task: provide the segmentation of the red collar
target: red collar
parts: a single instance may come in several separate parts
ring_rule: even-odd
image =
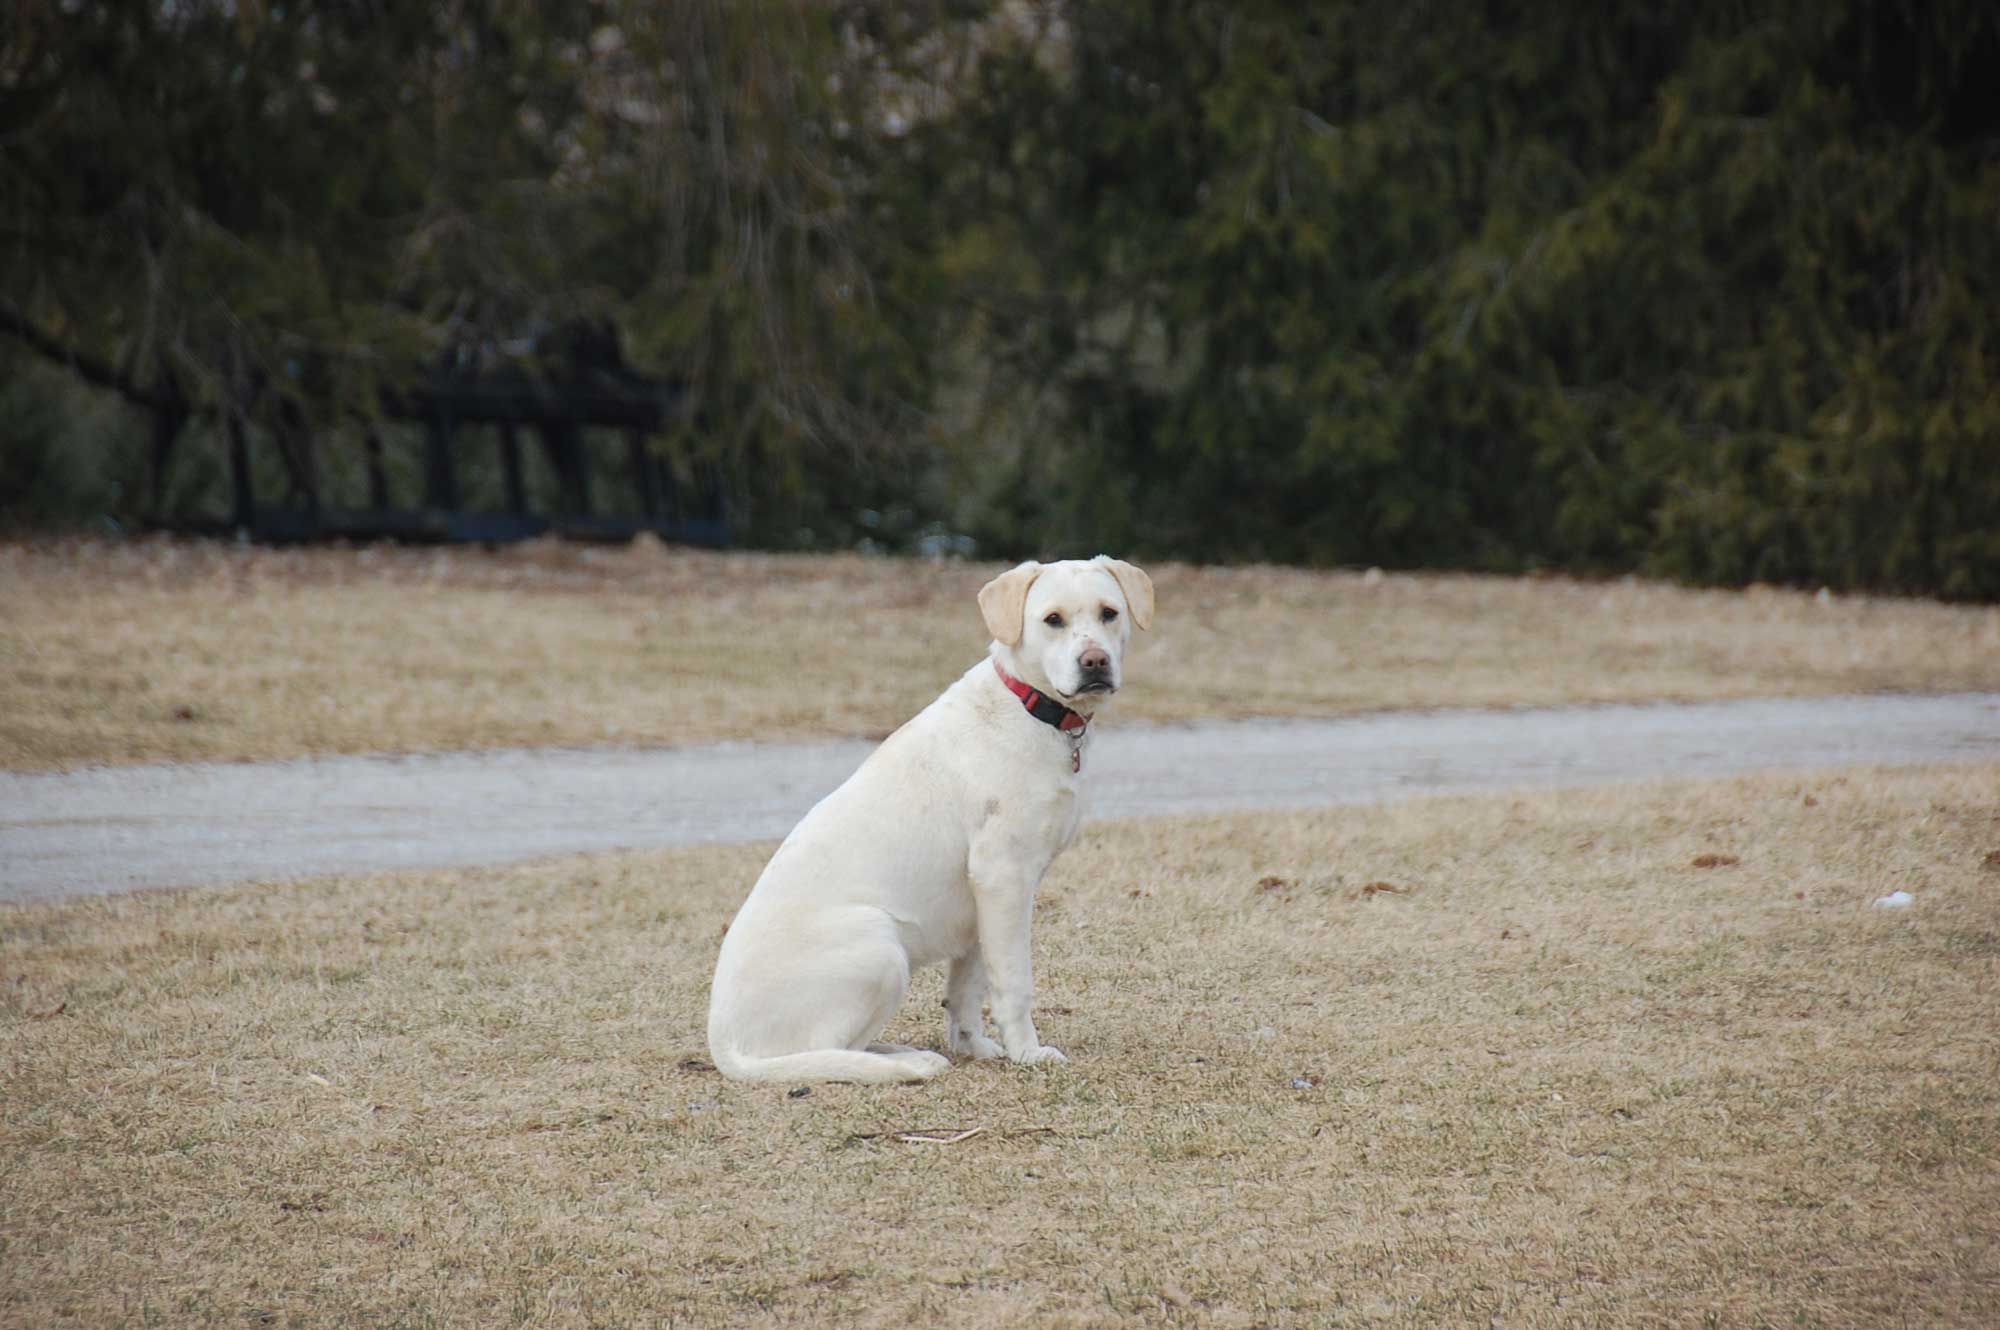
[[[1024,682],[1010,676],[996,657],[993,661],[994,668],[1004,686],[1020,700],[1023,706],[1034,718],[1065,732],[1081,732],[1089,722],[1088,718],[1047,697]]]

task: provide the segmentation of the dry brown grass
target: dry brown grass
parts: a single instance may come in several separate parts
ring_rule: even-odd
[[[551,541],[494,552],[390,549],[282,551],[148,540],[0,546],[0,766],[22,769],[137,760],[258,758],[312,753],[598,743],[667,744],[730,737],[885,733],[926,703],[984,647],[972,595],[995,566],[566,546]],[[1324,715],[1379,709],[1837,692],[2000,688],[2000,609],[1859,598],[1828,603],[1794,592],[1694,592],[1654,584],[1196,568],[1156,566],[1161,619],[1138,650],[1134,688],[1116,714],[1151,721],[1251,715]]]
[[[732,1085],[700,1067],[705,990],[719,933],[767,848],[710,848],[477,871],[329,879],[295,886],[183,892],[0,910],[0,1322],[16,1326],[195,1325],[1505,1326],[1995,1326],[2000,1318],[2000,766],[1421,801],[1383,808],[1091,826],[1049,879],[1038,925],[1043,1033],[1076,1059],[1065,1068],[960,1067],[926,1087],[781,1089]],[[891,1036],[936,1047],[936,974],[923,978]],[[953,1144],[904,1141],[884,1131],[985,1128]],[[1907,912],[1868,908],[1897,887],[1918,897]]]

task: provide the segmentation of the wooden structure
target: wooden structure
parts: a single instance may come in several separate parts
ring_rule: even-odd
[[[372,427],[364,437],[368,500],[360,509],[323,503],[315,443],[296,412],[281,412],[271,437],[288,476],[287,499],[281,504],[261,503],[255,491],[251,434],[237,415],[224,420],[232,505],[224,529],[271,543],[334,538],[501,542],[554,533],[574,538],[615,540],[650,531],[675,542],[719,546],[731,539],[725,489],[715,469],[697,470],[690,484],[648,446],[682,407],[679,385],[637,375],[623,364],[614,331],[600,327],[570,333],[557,371],[544,377],[514,364],[495,369],[441,366],[414,388],[383,394],[380,418],[422,426],[421,493],[414,502],[392,503],[383,433]],[[496,449],[504,493],[499,511],[473,511],[465,506],[460,478],[468,448],[480,446],[482,435]],[[154,509],[159,512],[172,452],[189,415],[155,402],[152,480]],[[523,432],[537,437],[560,495],[548,512],[532,510],[523,458]],[[594,477],[585,429],[616,430],[624,439],[622,474]],[[602,505],[599,487],[623,493],[625,504]]]

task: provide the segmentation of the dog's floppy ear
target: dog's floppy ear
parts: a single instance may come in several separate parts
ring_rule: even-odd
[[[1135,623],[1142,630],[1150,629],[1155,605],[1154,589],[1150,577],[1141,569],[1123,561],[1100,555],[1095,561],[1112,574],[1126,599]]]
[[[988,582],[978,594],[978,603],[986,626],[994,639],[1007,646],[1013,646],[1021,640],[1024,630],[1024,605],[1030,587],[1043,568],[1038,561],[1026,561]]]

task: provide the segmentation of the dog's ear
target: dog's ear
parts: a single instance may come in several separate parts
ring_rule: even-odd
[[[1155,605],[1154,589],[1150,578],[1142,569],[1123,561],[1100,555],[1095,561],[1112,574],[1125,598],[1135,623],[1142,630],[1150,629]]]
[[[978,603],[986,626],[994,639],[1007,646],[1013,646],[1021,640],[1024,630],[1024,606],[1029,589],[1043,568],[1039,562],[1029,561],[1020,564],[987,583],[978,594]]]

